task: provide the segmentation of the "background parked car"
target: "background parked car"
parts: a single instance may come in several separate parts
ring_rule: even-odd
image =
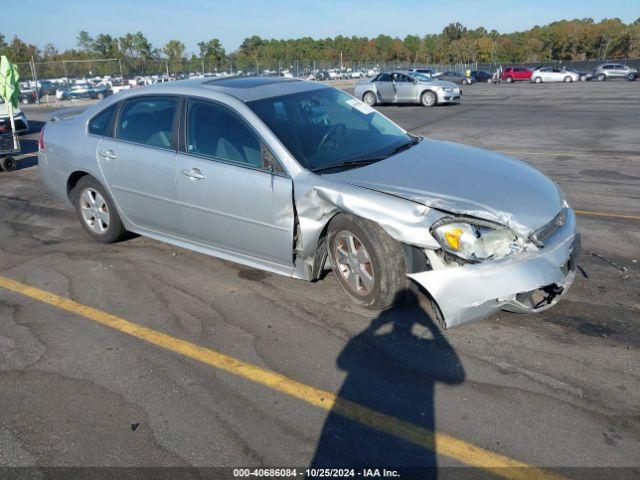
[[[478,82],[490,82],[492,78],[492,74],[490,72],[482,70],[475,70],[471,71],[471,77],[472,77]]]
[[[26,115],[19,109],[13,110],[15,128],[17,133],[25,133],[29,131],[29,124]],[[9,132],[11,128],[10,123],[10,119],[8,109],[3,99],[0,97],[0,133]]]
[[[543,67],[533,71],[531,75],[531,82],[539,83],[546,82],[571,82],[580,80],[580,74],[561,68]]]
[[[476,81],[474,77],[466,77],[463,73],[454,71],[445,71],[441,75],[437,76],[438,80],[447,81],[458,84],[462,84],[465,85],[473,83]]]
[[[25,104],[35,103],[38,99],[38,97],[36,91],[32,89],[21,89],[19,95],[19,99],[20,103]]]
[[[433,106],[444,103],[456,103],[461,101],[462,89],[455,84],[415,72],[399,71],[386,73],[382,73],[369,80],[358,82],[354,90],[354,96],[363,100],[367,105],[372,106],[378,103],[419,103],[425,106]]]
[[[527,81],[531,79],[532,71],[525,67],[506,67],[502,73],[501,78],[502,81],[506,81],[507,83],[511,83],[515,81]]]
[[[592,71],[592,77],[600,81],[615,79],[622,79],[635,80],[638,74],[638,70],[629,67],[623,64],[602,64]]]

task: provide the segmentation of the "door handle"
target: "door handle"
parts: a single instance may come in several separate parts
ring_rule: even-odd
[[[195,179],[204,179],[205,177],[198,168],[192,168],[190,169],[185,169],[181,170],[181,173],[186,176]]]
[[[99,155],[107,159],[115,159],[117,158],[117,154],[112,150],[111,149],[104,151],[105,150],[98,151]]]

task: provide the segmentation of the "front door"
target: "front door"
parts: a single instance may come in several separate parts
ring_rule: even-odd
[[[203,100],[190,99],[187,108],[186,152],[177,154],[177,197],[185,234],[189,239],[218,249],[222,255],[227,254],[247,260],[284,273],[290,273],[293,266],[293,236],[294,218],[292,181],[277,164],[275,170],[266,166],[265,156],[274,159],[259,137],[237,113],[221,104]]]
[[[120,209],[129,221],[137,226],[165,233],[175,233],[179,228],[179,222],[175,184],[175,172],[176,152],[173,140],[173,125],[178,103],[178,98],[163,96],[140,96],[125,101],[116,120],[115,138],[102,137],[97,146],[97,160],[110,192]]]
[[[378,93],[378,97],[379,101],[387,103],[393,103],[396,101],[395,96],[395,92],[394,85],[391,79],[390,75],[385,73],[379,75],[375,82],[376,89]]]
[[[416,101],[417,99],[415,84],[413,80],[409,76],[402,74],[396,74],[395,82],[396,94],[397,101],[403,103]]]

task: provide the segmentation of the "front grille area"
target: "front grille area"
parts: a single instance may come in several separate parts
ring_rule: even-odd
[[[566,222],[567,213],[567,209],[563,208],[559,214],[552,220],[534,232],[531,236],[531,241],[539,247],[544,247],[546,241],[554,235]]]

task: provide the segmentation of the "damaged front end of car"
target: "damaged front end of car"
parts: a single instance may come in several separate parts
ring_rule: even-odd
[[[480,320],[499,310],[526,313],[540,312],[555,304],[567,292],[575,277],[576,258],[579,252],[580,242],[573,211],[564,201],[556,218],[534,231],[519,223],[513,215],[440,196],[413,198],[391,192],[383,192],[361,186],[320,179],[316,176],[308,182],[301,178],[296,181],[295,197],[297,220],[294,276],[311,280],[318,278],[327,261],[325,251],[322,247],[323,232],[332,217],[340,212],[350,213],[377,223],[393,238],[405,245],[423,252],[427,261],[423,269],[408,273],[409,278],[429,293],[439,309],[446,327],[450,328]]]

